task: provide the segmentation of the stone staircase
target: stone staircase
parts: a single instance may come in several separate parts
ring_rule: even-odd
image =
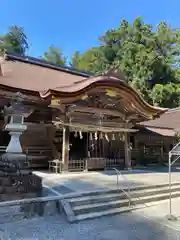
[[[147,207],[158,201],[165,200],[169,198],[169,193],[168,184],[162,184],[160,185],[140,186],[132,188],[130,193],[131,199],[131,205],[129,208],[129,200],[124,192],[121,190],[113,189],[115,190],[107,190],[84,193],[80,195],[76,196],[72,196],[60,201],[63,207],[68,220],[68,221],[72,222],[95,218],[108,215],[117,214],[130,211],[139,208]],[[172,183],[172,198],[180,197],[180,183]]]
[[[162,185],[139,186],[132,188],[130,192],[131,200],[131,204],[129,207],[129,200],[126,194],[121,190],[114,189],[104,190],[96,190],[92,192],[85,192],[80,194],[74,193],[65,194],[64,196],[48,196],[39,198],[25,199],[18,200],[6,202],[0,202],[0,223],[23,220],[25,218],[32,218],[36,217],[53,215],[65,213],[68,221],[70,222],[74,222],[83,220],[96,218],[108,215],[119,214],[124,212],[128,212],[140,208],[144,208],[158,203],[162,200],[166,200],[169,199],[169,193],[168,184],[160,184]],[[180,197],[180,182],[172,183],[172,198]],[[167,215],[166,211],[164,214]],[[126,191],[128,189],[123,189]]]

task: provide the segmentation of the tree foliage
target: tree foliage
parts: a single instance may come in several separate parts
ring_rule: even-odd
[[[52,46],[51,45],[41,58],[44,60],[45,60],[54,64],[66,64],[66,57],[65,57],[60,49],[56,47]]]
[[[164,107],[176,107],[180,105],[180,29],[175,29],[173,28],[165,22],[160,22],[155,28],[150,24],[145,23],[141,17],[137,17],[131,24],[126,19],[122,20],[117,28],[107,30],[103,35],[99,37],[100,44],[98,46],[94,46],[81,53],[77,51],[72,55],[70,65],[80,70],[90,72],[95,75],[99,75],[108,71],[109,70],[114,68],[125,75],[127,80],[127,83],[137,90],[150,104],[152,104]],[[28,48],[28,41],[23,28],[16,26],[11,26],[6,34],[0,36],[0,53],[4,53],[7,51],[25,55],[26,51]],[[41,58],[49,62],[56,64],[67,64],[67,59],[59,48],[52,46],[51,45]]]
[[[89,71],[95,74],[98,74],[113,67],[122,71],[126,75],[129,84],[139,91],[142,95],[149,103],[165,107],[177,107],[180,103],[180,99],[179,95],[180,89],[180,71],[179,67],[180,57],[180,30],[171,28],[169,25],[164,22],[160,22],[154,30],[152,25],[144,23],[143,19],[139,17],[135,19],[133,23],[129,23],[125,20],[122,20],[118,28],[108,30],[100,38],[100,46],[94,47],[77,56],[74,55],[73,62],[79,62],[74,66],[79,69]],[[78,61],[76,60],[78,56]]]
[[[71,64],[74,67],[80,70],[82,70],[93,73],[93,74],[102,73],[105,69],[105,65],[106,59],[105,59],[103,51],[98,47],[94,47],[87,50],[82,54],[78,53],[80,52],[75,52],[72,57]]]
[[[24,33],[24,29],[21,27],[19,27],[15,25],[10,27],[9,27],[8,31],[6,34],[0,35],[0,53],[10,52],[15,53],[22,55],[25,55],[26,51],[29,47],[26,34]]]

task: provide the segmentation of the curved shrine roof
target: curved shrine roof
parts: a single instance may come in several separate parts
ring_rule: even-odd
[[[9,54],[5,60],[1,59],[0,66],[0,89],[6,89],[6,91],[10,91],[15,92],[19,91],[25,93],[35,95],[42,99],[51,98],[55,96],[61,99],[65,99],[70,98],[77,97],[81,98],[85,94],[93,90],[99,89],[115,91],[119,97],[123,98],[128,100],[134,108],[139,108],[142,112],[143,116],[143,111],[150,114],[150,118],[156,117],[167,111],[167,109],[165,109],[154,107],[145,102],[139,94],[125,82],[115,77],[109,76],[105,76],[91,77],[86,73],[79,72],[73,69],[51,64],[32,58],[24,58],[10,55]]]

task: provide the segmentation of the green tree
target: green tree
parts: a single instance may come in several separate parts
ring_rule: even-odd
[[[83,70],[89,72],[93,74],[99,74],[103,72],[106,68],[106,59],[103,52],[100,47],[94,47],[87,50],[82,54],[78,53],[80,52],[75,52],[72,56],[71,61],[71,65],[76,68],[80,70]]]
[[[158,84],[154,85],[154,86],[151,92],[151,96],[153,101],[153,104],[159,106],[167,106],[170,108],[172,108],[176,106],[179,106],[180,100],[180,87],[178,84],[168,83],[170,84],[161,85],[163,84]]]
[[[75,68],[78,69],[79,68],[79,64],[81,60],[81,55],[79,51],[75,51],[72,56],[71,58],[70,65]]]
[[[62,65],[66,64],[66,57],[65,57],[60,49],[53,46],[50,46],[48,49],[41,58],[44,60],[45,60],[54,64],[64,64]]]
[[[142,95],[149,103],[153,103],[163,107],[177,107],[180,103],[179,94],[180,72],[179,66],[180,60],[180,30],[171,28],[167,23],[161,22],[154,30],[151,24],[146,24],[141,17],[137,17],[133,23],[129,23],[125,20],[122,20],[119,27],[106,31],[100,38],[100,46],[94,47],[86,51],[78,56],[78,63],[77,67],[96,74],[112,68],[120,69],[125,75],[129,84],[139,91]]]
[[[0,52],[2,53],[9,52],[16,53],[21,55],[25,55],[26,51],[29,47],[26,34],[24,33],[24,29],[21,27],[19,27],[15,25],[10,27],[9,26],[8,32],[5,34],[4,35],[0,35]]]

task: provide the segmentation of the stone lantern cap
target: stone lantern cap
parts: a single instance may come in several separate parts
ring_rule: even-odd
[[[12,98],[10,102],[10,106],[6,106],[5,105],[4,110],[3,112],[5,116],[19,116],[28,117],[32,112],[33,111],[31,107],[24,104],[25,97],[22,93],[18,92],[12,97]]]

